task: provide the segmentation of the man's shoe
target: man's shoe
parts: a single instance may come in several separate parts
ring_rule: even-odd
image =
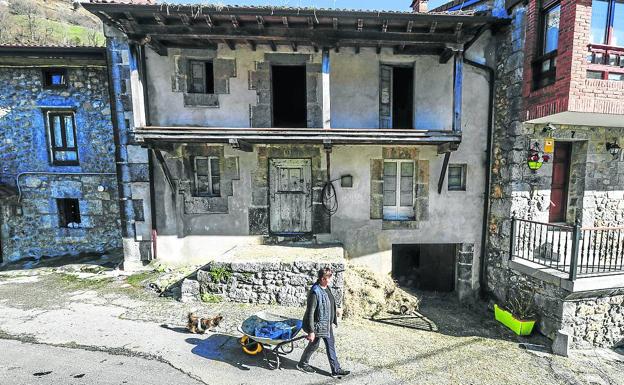
[[[341,378],[350,374],[350,371],[341,369],[340,369],[335,372],[334,372],[330,375],[334,378]]]
[[[315,372],[315,370],[308,364],[300,364],[300,363],[296,365],[297,369],[305,373],[310,374],[314,374]]]

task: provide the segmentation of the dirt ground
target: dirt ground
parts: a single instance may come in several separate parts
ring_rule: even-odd
[[[95,259],[88,256],[78,260],[55,260],[5,267],[0,272],[0,340],[12,340],[65,348],[97,351],[162,362],[178,370],[180,375],[208,384],[325,383],[336,382],[327,376],[328,365],[323,353],[317,353],[311,362],[321,373],[312,376],[301,373],[294,368],[304,345],[300,341],[292,353],[283,359],[283,370],[271,371],[260,356],[247,356],[241,352],[237,328],[245,318],[262,309],[289,316],[301,317],[304,309],[227,303],[181,303],[173,298],[162,297],[144,286],[160,273],[148,272],[129,275],[115,269],[117,257]],[[594,350],[574,353],[567,358],[549,354],[549,340],[538,335],[528,338],[518,337],[493,320],[493,316],[484,306],[470,309],[461,306],[454,296],[429,293],[416,293],[421,299],[420,314],[405,316],[385,313],[373,320],[343,320],[336,331],[338,356],[345,367],[354,372],[341,382],[360,384],[624,384],[624,352],[612,350]],[[202,335],[188,334],[184,329],[186,313],[192,310],[203,316],[221,313],[225,318],[224,323],[213,333]]]

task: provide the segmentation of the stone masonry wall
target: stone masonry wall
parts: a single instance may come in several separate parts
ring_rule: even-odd
[[[307,261],[290,262],[212,262],[197,272],[197,280],[199,284],[199,293],[204,294],[211,294],[233,302],[268,304],[277,304],[285,306],[304,306],[307,298],[307,293],[311,286],[316,280],[316,275],[319,269],[326,266],[331,267],[334,272],[334,277],[332,287],[338,306],[342,303],[344,279],[343,274],[346,265],[342,262],[322,263]],[[183,297],[185,289],[183,284]]]
[[[604,296],[598,296],[564,302],[563,310],[562,329],[568,332],[572,339],[572,346],[579,348],[590,348],[594,346],[605,347],[621,346],[624,342],[624,291],[620,290]]]
[[[2,226],[3,262],[11,261],[26,257],[40,257],[46,255],[74,254],[82,252],[99,252],[120,246],[119,217],[118,212],[113,139],[106,67],[100,66],[67,67],[68,88],[44,89],[42,85],[42,69],[30,67],[0,67],[0,83],[2,87],[0,98],[0,182],[15,187],[19,175],[21,200],[13,199],[10,204],[12,208],[3,211]],[[44,110],[60,109],[74,111],[75,118],[79,165],[73,166],[57,166],[50,164],[49,141],[44,114]],[[60,228],[56,198],[75,198],[79,200],[81,223],[77,228]]]

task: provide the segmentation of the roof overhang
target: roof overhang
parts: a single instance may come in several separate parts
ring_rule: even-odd
[[[76,47],[54,46],[28,46],[6,45],[0,45],[0,66],[83,66],[87,65],[100,66],[106,66],[107,62],[106,51],[106,47]]]
[[[474,38],[484,27],[506,23],[506,21],[486,15],[469,13],[441,14],[404,12],[333,10],[305,8],[226,6],[208,5],[151,5],[96,3],[82,3],[85,8],[99,17],[103,22],[125,32],[130,39],[149,45],[161,54],[166,54],[167,48],[200,48],[225,42],[232,50],[239,44],[250,45],[254,50],[257,44],[268,44],[274,51],[276,45],[288,45],[295,49],[300,45],[329,48],[352,47],[392,47],[400,53],[440,53],[449,47],[457,48]]]
[[[149,126],[137,128],[133,132],[134,140],[139,143],[207,143],[230,143],[234,140],[238,140],[253,144],[305,143],[314,144],[405,144],[440,145],[449,143],[456,148],[461,141],[461,133],[451,131],[423,130],[375,129],[358,129],[270,128],[228,128],[206,127],[167,127]]]

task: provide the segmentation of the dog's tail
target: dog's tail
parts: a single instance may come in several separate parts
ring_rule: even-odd
[[[195,316],[196,315],[192,312],[189,312],[187,318],[188,316],[188,320],[191,321],[192,321],[192,320]]]

